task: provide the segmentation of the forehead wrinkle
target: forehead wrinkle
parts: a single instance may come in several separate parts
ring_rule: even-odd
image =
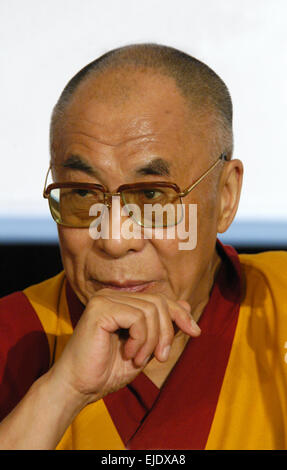
[[[127,128],[126,132],[122,134],[121,138],[116,138],[113,143],[110,138],[106,138],[95,133],[95,129],[93,127],[93,134],[87,131],[82,129],[76,130],[66,130],[66,136],[78,135],[86,137],[94,141],[98,144],[110,147],[120,147],[126,145],[130,143],[138,143],[139,145],[147,141],[152,142],[156,141],[156,137],[155,132],[139,133],[139,128],[136,129],[139,134],[135,135],[134,126],[129,126],[132,128]],[[104,125],[101,126],[104,128]]]

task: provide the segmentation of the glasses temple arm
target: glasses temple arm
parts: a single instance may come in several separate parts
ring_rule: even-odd
[[[184,190],[183,192],[179,194],[180,197],[184,197],[190,193],[208,174],[223,160],[226,161],[227,159],[227,158],[226,154],[222,154],[219,158],[204,174],[189,187]]]
[[[47,197],[46,193],[46,189],[48,178],[49,173],[51,169],[51,165],[50,165],[47,172],[45,179],[43,193],[43,197],[45,198]]]

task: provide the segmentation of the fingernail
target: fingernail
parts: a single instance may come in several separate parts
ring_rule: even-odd
[[[162,356],[162,360],[166,361],[168,358],[171,346],[169,345],[167,346],[163,349]]]
[[[150,355],[146,357],[142,364],[142,367],[145,367],[149,361],[151,356],[152,355]]]
[[[191,318],[191,323],[192,329],[193,329],[195,333],[200,333],[201,331],[200,327],[197,324],[193,318]]]

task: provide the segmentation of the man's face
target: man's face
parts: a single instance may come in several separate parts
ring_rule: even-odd
[[[172,80],[168,77],[145,74],[135,71],[129,75],[111,71],[95,78],[90,78],[77,89],[68,106],[55,138],[54,149],[56,168],[54,181],[85,182],[103,184],[112,192],[123,184],[158,181],[174,182],[183,190],[208,169],[211,163],[209,139],[203,123],[199,124],[190,112]],[[205,298],[218,259],[214,249],[217,231],[218,205],[214,181],[219,178],[220,165],[183,200],[184,204],[197,204],[197,247],[192,250],[180,250],[179,239],[134,238],[128,239],[124,237],[94,240],[87,229],[58,226],[63,265],[68,278],[79,298],[85,304],[100,288],[111,287],[132,292],[162,293],[171,298],[188,300],[194,308]]]

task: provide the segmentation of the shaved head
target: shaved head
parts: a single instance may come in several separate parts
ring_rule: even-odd
[[[179,93],[183,96],[190,111],[192,118],[205,127],[209,137],[212,158],[219,153],[225,153],[231,159],[233,148],[232,117],[232,103],[228,89],[219,76],[205,64],[190,55],[170,47],[153,44],[139,44],[119,48],[111,51],[90,63],[77,73],[68,83],[64,89],[52,113],[50,136],[51,142],[51,153],[53,159],[53,142],[64,118],[67,107],[79,90],[91,79],[95,79],[93,93],[93,98],[112,101],[117,107],[134,95],[138,87],[138,79],[139,73],[159,77],[160,75],[170,77],[175,83]],[[97,87],[97,77],[104,75],[110,79],[105,83],[109,88],[109,92],[103,92],[102,87]],[[132,75],[135,70],[137,75]]]

